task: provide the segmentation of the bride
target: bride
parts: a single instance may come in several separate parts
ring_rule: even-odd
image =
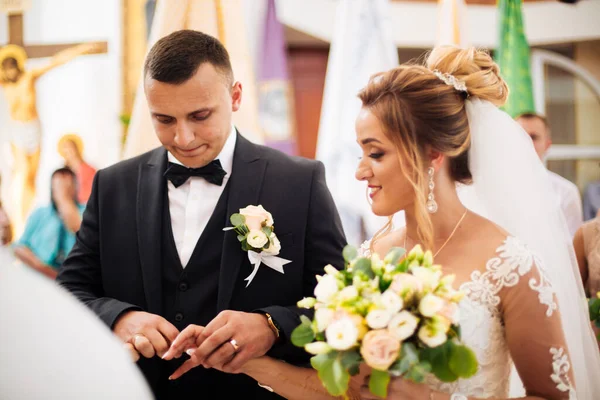
[[[392,247],[412,248],[416,243],[433,250],[436,263],[443,265],[444,272],[456,275],[456,282],[467,294],[460,305],[463,342],[475,351],[480,369],[472,378],[449,384],[429,378],[425,384],[417,384],[402,378],[393,378],[389,387],[388,399],[440,400],[445,399],[509,398],[511,369],[514,364],[528,399],[591,399],[600,394],[600,360],[587,318],[582,287],[563,217],[550,199],[552,191],[543,166],[537,158],[529,138],[510,117],[498,109],[508,97],[508,88],[500,76],[498,67],[487,53],[473,49],[442,47],[433,50],[424,66],[405,65],[374,76],[359,95],[363,105],[356,122],[357,140],[364,152],[355,176],[368,184],[373,213],[388,217],[404,209],[407,226],[393,232],[389,223],[362,249],[384,255]],[[241,370],[264,387],[290,399],[310,399],[329,398],[313,370],[297,367],[265,357],[248,362]],[[366,368],[352,380],[350,398],[373,399],[366,386]],[[468,197],[478,213],[466,207],[457,196],[456,183],[469,184]]]

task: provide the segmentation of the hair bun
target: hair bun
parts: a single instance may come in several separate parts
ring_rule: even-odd
[[[437,70],[444,74],[448,74],[465,83],[469,95],[477,97],[482,100],[486,100],[498,106],[502,106],[506,102],[509,92],[507,84],[500,75],[499,67],[487,52],[473,47],[463,49],[453,46],[440,46],[433,49],[427,58],[426,65],[431,71]]]

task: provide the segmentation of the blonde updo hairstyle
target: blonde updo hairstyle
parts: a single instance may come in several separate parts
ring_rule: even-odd
[[[414,212],[418,226],[418,239],[427,248],[432,249],[434,233],[431,219],[426,207],[427,195],[427,179],[426,170],[430,164],[426,152],[431,149],[447,156],[452,179],[457,182],[470,183],[472,179],[468,164],[468,150],[470,146],[470,134],[465,101],[468,97],[475,97],[502,106],[508,97],[508,87],[499,74],[499,68],[487,52],[473,48],[463,49],[443,45],[432,50],[428,56],[424,66],[414,63],[404,64],[389,71],[373,75],[366,87],[358,94],[363,106],[378,118],[385,134],[396,146],[404,174],[412,186],[416,195]],[[457,90],[454,86],[447,84],[433,72],[448,74],[465,83],[467,92]],[[373,243],[391,230],[391,216],[388,222],[374,237]]]

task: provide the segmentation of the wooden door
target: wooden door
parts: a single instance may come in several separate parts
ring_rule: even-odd
[[[321,109],[329,48],[291,48],[288,51],[288,59],[294,95],[295,114],[298,151],[300,156],[314,159],[315,155]]]

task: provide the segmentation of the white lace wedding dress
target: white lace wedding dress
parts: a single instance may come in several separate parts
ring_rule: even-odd
[[[479,270],[472,271],[469,282],[463,283],[459,288],[467,293],[460,306],[462,341],[475,352],[479,365],[478,372],[472,378],[451,383],[440,382],[432,375],[428,377],[427,383],[433,389],[450,394],[454,393],[479,398],[508,398],[513,359],[527,393],[549,399],[576,399],[572,383],[573,379],[558,308],[552,287],[545,274],[539,258],[517,239],[509,236],[497,249],[495,255]],[[365,242],[361,247],[361,252],[368,256],[370,252],[370,242]]]

